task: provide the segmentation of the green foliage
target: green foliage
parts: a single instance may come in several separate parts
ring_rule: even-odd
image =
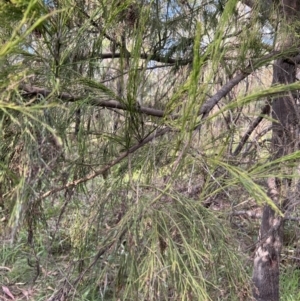
[[[16,22],[20,22],[23,18],[25,14],[28,19],[25,21],[32,20],[33,17],[36,20],[40,17],[43,10],[43,6],[40,1],[36,0],[15,0],[9,1],[1,0],[0,3],[0,17],[2,21],[4,26],[9,26],[5,28],[7,29],[10,28],[10,23],[13,22],[13,24],[19,24]]]
[[[299,286],[299,278],[300,274],[299,269],[295,270],[292,268],[287,268],[281,275],[281,287],[282,295],[280,300],[285,301],[289,301],[296,300],[300,297]]]
[[[3,242],[0,257],[5,273],[1,275],[1,283],[26,282],[25,286],[34,285],[34,300],[44,300],[64,290],[76,300],[246,300],[251,298],[250,258],[257,223],[233,215],[236,210],[257,209],[266,203],[281,213],[266,193],[265,179],[272,176],[297,179],[296,163],[299,159],[299,151],[272,161],[266,127],[270,125],[270,118],[244,144],[240,153],[232,155],[252,122],[261,113],[256,105],[258,101],[299,90],[299,83],[269,87],[259,80],[249,86],[247,75],[266,70],[271,61],[285,54],[265,55],[268,50],[261,41],[262,24],[256,11],[252,19],[242,18],[236,0],[197,3],[193,1],[87,1],[54,1],[50,2],[24,1],[0,1],[0,17],[3,22],[0,32],[0,226]],[[246,75],[212,105],[213,111],[199,112],[240,73]],[[297,296],[296,282],[291,280],[289,296],[283,285],[283,300]],[[285,166],[279,174],[277,166]],[[283,284],[289,278],[283,274]]]

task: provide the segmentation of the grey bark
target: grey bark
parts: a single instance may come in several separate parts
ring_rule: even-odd
[[[282,237],[283,239],[282,229],[283,219],[279,216],[277,216],[273,209],[267,204],[263,209],[262,220],[260,228],[259,239],[254,261],[253,282],[253,295],[256,301],[279,301],[279,272],[280,254],[282,246]],[[275,203],[278,203],[279,196],[276,185],[275,179],[273,179],[268,182],[269,187],[269,195]]]

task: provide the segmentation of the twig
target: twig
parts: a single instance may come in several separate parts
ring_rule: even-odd
[[[247,141],[252,133],[255,129],[260,123],[263,120],[264,116],[264,115],[268,115],[270,112],[270,105],[268,102],[262,109],[260,115],[261,116],[258,116],[250,126],[242,138],[238,145],[233,154],[233,156],[237,156],[240,152]]]

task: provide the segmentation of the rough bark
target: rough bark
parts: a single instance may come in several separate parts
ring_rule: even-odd
[[[259,241],[255,255],[253,275],[253,282],[254,286],[253,291],[254,298],[258,301],[279,301],[279,267],[283,236],[283,219],[275,214],[274,210],[270,206],[266,205],[263,210],[262,218],[259,236]],[[296,96],[293,92],[286,95],[280,95],[273,100],[272,105],[272,116],[273,120],[272,129],[272,142],[273,158],[275,159],[293,152],[298,148],[297,141],[299,120],[296,105]],[[282,16],[282,23],[279,34],[279,39],[277,44],[278,50],[290,47],[298,46],[294,34],[297,30],[294,22],[299,14],[300,10],[300,0],[283,0],[278,2],[281,16]],[[293,61],[286,58],[280,58],[274,62],[273,71],[273,85],[280,84],[288,84],[296,81],[296,65]],[[284,183],[274,179],[270,179],[268,184],[270,189],[269,195],[276,205],[280,207],[279,200],[284,199],[286,191],[289,187],[289,183]]]
[[[272,127],[273,131],[272,138],[272,142],[274,154],[274,158],[278,158],[284,155],[291,153],[296,150],[297,132],[297,127],[299,118],[297,110],[296,99],[297,96],[292,92],[286,96],[278,97],[273,100],[272,107],[272,114],[273,122]],[[296,67],[294,63],[288,62],[282,59],[278,59],[274,64],[273,71],[273,84],[282,83],[288,84],[296,81]]]
[[[280,255],[282,244],[282,225],[283,221],[281,217],[277,216],[274,211],[270,206],[266,205],[263,209],[262,219],[259,236],[259,241],[254,260],[253,283],[254,284],[253,293],[254,298],[258,301],[279,301],[279,271]],[[275,179],[268,184],[270,188],[269,195],[274,201],[278,202],[278,194],[276,186]]]

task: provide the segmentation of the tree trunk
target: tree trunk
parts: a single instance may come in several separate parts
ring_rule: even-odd
[[[258,301],[279,301],[279,269],[280,255],[282,244],[282,218],[276,215],[274,211],[270,206],[266,205],[263,210],[262,220],[260,228],[259,241],[254,260],[253,283],[254,286],[253,293],[254,298]],[[275,179],[273,182],[273,188],[269,191],[271,199],[278,201],[278,196]]]
[[[277,216],[274,211],[270,206],[266,205],[263,210],[262,218],[257,249],[255,254],[253,276],[253,292],[254,298],[258,301],[279,301],[279,271],[280,255],[283,237],[282,233],[283,221],[281,217]],[[272,100],[272,117],[274,120],[272,127],[272,142],[273,160],[291,153],[297,149],[297,136],[299,120],[296,105],[296,97],[292,92],[289,95],[279,96]],[[300,0],[282,0],[280,3],[280,13],[282,17],[282,22],[279,34],[279,39],[277,44],[277,48],[282,50],[288,47],[295,47],[299,42],[296,45],[296,28],[294,22],[300,11]],[[273,85],[278,84],[288,84],[296,81],[296,65],[291,60],[282,58],[274,61],[273,72]],[[281,182],[276,179],[270,179],[268,183],[269,189],[269,195],[276,205],[280,207],[280,200],[285,199],[285,194],[289,188],[289,181]],[[280,169],[277,173],[280,174]]]

